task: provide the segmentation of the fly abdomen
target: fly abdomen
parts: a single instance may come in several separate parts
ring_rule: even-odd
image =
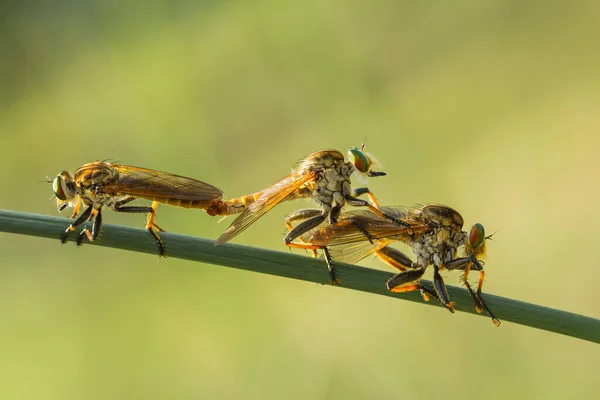
[[[248,206],[257,201],[257,199],[261,196],[263,192],[258,192],[253,194],[227,200],[224,201],[222,200],[213,204],[206,209],[207,214],[214,216],[221,215],[219,216],[224,216],[237,214],[243,212]]]
[[[184,200],[168,198],[150,198],[149,200],[178,207],[189,209],[207,209],[211,207],[216,202],[213,200],[204,200],[200,201],[188,200]]]

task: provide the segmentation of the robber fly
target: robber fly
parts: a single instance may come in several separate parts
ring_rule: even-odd
[[[323,150],[311,154],[292,169],[291,173],[263,191],[247,196],[217,203],[206,210],[209,215],[228,215],[242,212],[216,241],[215,245],[227,242],[243,231],[280,202],[302,198],[312,198],[321,208],[307,216],[301,216],[302,222],[289,232],[283,240],[287,245],[304,233],[318,226],[328,218],[330,223],[335,223],[342,209],[346,204],[369,207],[372,212],[386,218],[378,209],[377,201],[367,188],[352,189],[350,178],[355,171],[366,177],[385,176],[385,172],[373,171],[374,162],[372,157],[364,152],[364,145],[360,148],[349,149],[350,161],[346,162],[342,153],[336,150]],[[367,194],[371,202],[359,199],[355,196]]]
[[[155,223],[156,209],[159,203],[188,208],[198,208],[206,210],[217,202],[221,201],[222,191],[207,183],[190,178],[149,169],[98,161],[86,164],[78,168],[73,176],[69,171],[61,171],[52,182],[53,189],[60,212],[68,206],[75,207],[71,218],[76,218],[61,236],[61,243],[65,242],[68,235],[87,220],[93,220],[91,231],[85,228],[79,233],[76,244],[81,245],[84,235],[91,243],[98,238],[102,224],[102,208],[106,206],[118,212],[137,213],[147,214],[146,228],[153,237],[157,245],[160,256],[164,256],[164,245],[157,232],[164,230]],[[153,202],[151,206],[131,206],[125,205],[138,198],[149,200]],[[78,216],[82,204],[86,209]]]
[[[354,264],[372,253],[383,261],[400,271],[386,282],[386,287],[393,292],[404,292],[419,290],[427,301],[430,295],[436,298],[453,313],[455,304],[449,297],[446,287],[439,271],[443,269],[464,271],[461,279],[473,301],[478,312],[487,311],[495,325],[499,326],[500,322],[486,304],[481,294],[484,277],[483,262],[486,252],[485,242],[487,238],[482,224],[475,224],[469,233],[462,231],[463,217],[455,210],[444,205],[432,204],[417,208],[395,207],[385,207],[379,208],[383,213],[394,218],[383,218],[379,215],[368,210],[355,210],[341,214],[336,223],[317,228],[301,236],[299,242],[292,243],[291,247],[313,250],[322,249],[329,269],[333,269],[333,259]],[[411,247],[417,259],[413,262],[401,252],[388,246],[395,241],[401,241]],[[433,291],[421,285],[420,280],[429,264],[434,268]],[[479,271],[479,281],[475,292],[467,280],[470,270]],[[400,226],[398,220],[404,222]]]

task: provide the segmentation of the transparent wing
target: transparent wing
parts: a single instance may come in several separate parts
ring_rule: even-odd
[[[204,182],[195,179],[164,172],[148,169],[124,165],[111,165],[117,170],[119,174],[117,181],[105,189],[117,193],[130,195],[137,197],[151,199],[159,198],[180,200],[197,201],[204,201],[217,200],[221,198],[222,192],[219,188]]]
[[[334,260],[351,264],[355,264],[367,257],[372,255],[377,251],[391,244],[394,241],[388,239],[377,240],[374,245],[369,242],[356,242],[338,246],[328,247],[331,256]]]
[[[410,219],[403,218],[402,221],[407,225],[400,225],[393,221],[383,218],[369,210],[354,210],[340,215],[336,224],[331,224],[313,229],[300,238],[303,242],[312,244],[316,246],[325,246],[329,247],[358,242],[368,242],[383,239],[391,239],[395,240],[408,241],[411,235],[418,233],[423,233],[429,229],[428,225],[421,222]]]
[[[248,227],[276,205],[292,196],[296,190],[309,181],[315,178],[315,173],[313,172],[297,176],[293,173],[287,176],[268,188],[264,190],[258,199],[247,207],[232,223],[215,242],[215,245],[227,242],[240,233]]]

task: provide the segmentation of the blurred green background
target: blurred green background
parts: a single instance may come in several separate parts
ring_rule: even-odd
[[[370,186],[383,205],[439,202],[460,209],[467,225],[481,221],[495,238],[489,245],[485,291],[600,318],[598,234],[600,117],[600,6],[597,2],[495,1],[414,2],[402,1],[341,2],[213,1],[76,2],[63,0],[2,6],[0,33],[0,145],[0,208],[56,215],[50,185],[38,181],[93,160],[109,159],[194,177],[219,186],[228,198],[260,190],[288,173],[294,163],[316,149],[357,147],[365,140],[390,176],[370,180]],[[599,347],[580,340],[505,323],[497,330],[486,318],[355,292],[190,262],[90,246],[59,245],[59,241],[0,234],[0,397],[4,399],[157,398],[277,398],[302,399],[397,398],[560,398],[598,395]],[[200,211],[161,206],[157,221],[169,231],[215,239],[227,226]],[[283,251],[283,215],[310,202],[278,206],[234,241]],[[143,227],[144,217],[106,212],[105,221]],[[458,275],[445,273],[447,283],[458,284]],[[387,269],[373,259],[362,265]]]

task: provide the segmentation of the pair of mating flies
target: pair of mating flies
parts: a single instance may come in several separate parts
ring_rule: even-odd
[[[157,232],[164,230],[155,223],[156,209],[159,203],[188,208],[204,209],[211,216],[239,215],[216,241],[216,245],[230,241],[280,202],[302,198],[311,198],[319,205],[319,209],[303,209],[289,214],[285,221],[289,231],[284,238],[285,244],[291,247],[323,251],[332,284],[339,284],[333,260],[355,263],[371,254],[400,271],[385,283],[391,292],[404,292],[419,290],[425,300],[435,296],[449,311],[454,312],[454,302],[450,300],[446,287],[439,271],[443,269],[463,271],[461,280],[474,302],[477,312],[486,312],[497,327],[501,324],[485,302],[481,294],[484,277],[483,262],[486,250],[484,227],[476,223],[468,233],[462,230],[463,218],[455,209],[437,204],[426,205],[418,208],[396,207],[380,207],[368,188],[352,188],[350,177],[356,173],[365,177],[383,176],[387,173],[373,171],[373,158],[364,151],[364,145],[359,149],[355,148],[348,150],[349,162],[338,150],[324,150],[313,153],[293,167],[291,173],[271,186],[257,193],[224,201],[221,190],[207,183],[190,178],[154,170],[105,162],[88,163],[77,169],[74,175],[64,170],[52,181],[60,212],[68,206],[75,207],[71,218],[75,219],[61,236],[61,242],[65,242],[68,235],[88,220],[93,221],[91,229],[83,228],[78,235],[76,244],[81,245],[84,237],[91,241],[97,240],[102,224],[102,210],[105,206],[119,212],[147,214],[146,228],[154,238],[160,255],[165,256],[165,246]],[[396,240],[411,246],[417,261],[412,261],[406,255],[390,246]],[[421,284],[421,278],[429,264],[434,268],[433,289]],[[478,288],[474,291],[468,281],[469,271],[479,271]],[[136,199],[152,200],[152,206],[136,206],[128,204]],[[346,204],[365,208],[342,213]],[[369,202],[357,197],[367,194]]]

